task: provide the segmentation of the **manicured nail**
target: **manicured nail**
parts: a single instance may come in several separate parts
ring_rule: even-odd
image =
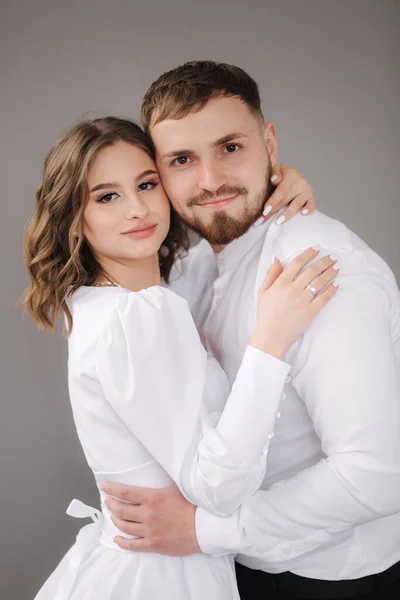
[[[335,270],[339,270],[340,268],[340,267],[337,263],[331,267]]]
[[[276,219],[276,223],[279,225],[285,222],[286,218],[286,217],[282,215],[280,216]]]
[[[275,260],[275,255],[273,255],[272,258],[271,265],[274,264]]]
[[[264,219],[265,218],[261,217],[259,219],[258,218],[254,224],[254,227],[257,227],[264,223]]]
[[[279,177],[277,175],[273,175],[271,178],[271,182],[273,182]]]
[[[339,288],[339,284],[336,280],[333,284],[333,286],[337,288],[338,286]]]
[[[263,215],[266,216],[271,212],[272,208],[273,207],[269,205],[264,208]]]
[[[312,248],[313,250],[318,251],[320,250],[322,246],[320,245],[314,245]]]
[[[337,255],[333,254],[331,256],[330,254],[330,259],[333,261],[337,261],[339,257]]]
[[[302,215],[307,215],[309,212],[309,210],[307,209],[303,209],[301,212]]]

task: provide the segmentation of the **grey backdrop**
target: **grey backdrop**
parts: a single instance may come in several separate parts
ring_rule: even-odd
[[[400,276],[399,131],[399,2],[395,0],[254,0],[243,2],[208,0],[147,0],[141,3],[127,0],[3,2],[0,15],[1,97],[0,125],[1,213],[0,257],[1,265],[1,354],[0,371],[2,391],[0,450],[1,472],[0,599],[5,600],[29,600],[72,542],[81,523],[65,515],[64,511],[73,496],[97,505],[96,493],[75,433],[67,395],[65,343],[59,336],[38,332],[27,316],[23,321],[16,303],[27,282],[22,262],[21,245],[24,226],[31,211],[44,155],[61,131],[90,110],[95,115],[115,114],[138,118],[141,99],[149,84],[161,73],[189,59],[208,58],[234,63],[248,70],[260,84],[266,118],[276,122],[280,145],[280,158],[295,165],[313,184],[321,210],[346,222],[390,263],[396,274]]]

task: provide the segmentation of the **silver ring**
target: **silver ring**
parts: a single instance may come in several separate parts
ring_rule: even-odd
[[[311,283],[309,284],[305,287],[313,293],[313,295],[315,295],[319,292],[318,291]]]

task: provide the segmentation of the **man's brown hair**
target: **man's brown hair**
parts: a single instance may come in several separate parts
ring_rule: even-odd
[[[191,61],[163,74],[151,85],[144,98],[141,111],[141,122],[147,133],[152,126],[166,119],[181,119],[190,113],[200,111],[210,99],[221,96],[238,97],[245,103],[254,114],[262,119],[261,103],[257,84],[245,71],[238,67],[224,63],[219,63],[211,61]]]

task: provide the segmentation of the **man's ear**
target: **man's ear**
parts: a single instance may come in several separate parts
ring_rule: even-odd
[[[268,121],[265,125],[263,134],[265,143],[267,148],[271,163],[272,168],[277,164],[278,156],[278,146],[276,134],[276,130],[275,126],[272,122]]]

